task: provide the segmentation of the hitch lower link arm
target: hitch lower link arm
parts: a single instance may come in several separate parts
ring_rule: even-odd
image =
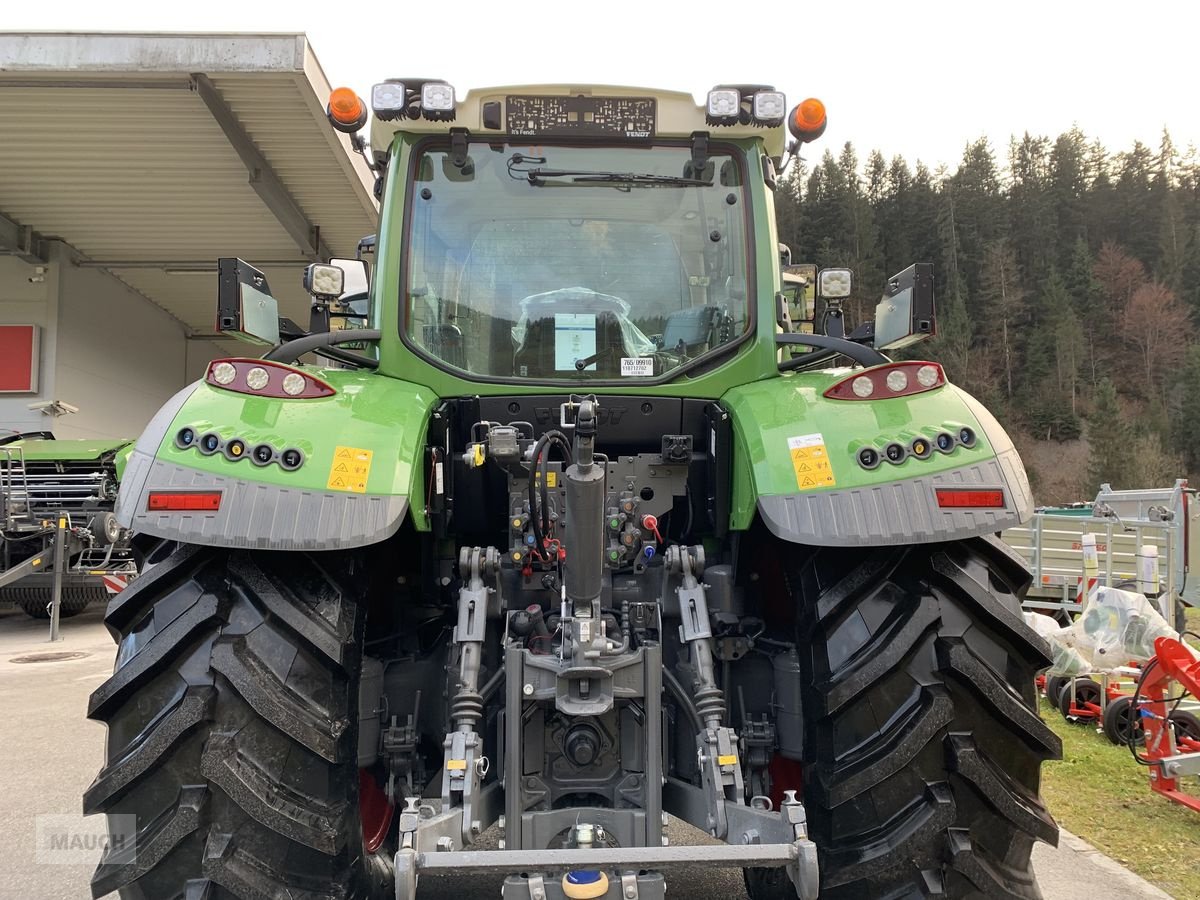
[[[744,806],[744,787],[736,730],[722,724],[725,708],[723,691],[716,685],[711,628],[704,585],[697,580],[704,567],[703,547],[682,548],[677,545],[668,548],[666,564],[668,574],[680,579],[681,583],[676,589],[681,617],[680,638],[689,647],[696,686],[696,708],[704,727],[696,737],[699,767],[708,809],[706,824],[711,835],[724,840],[729,830],[725,806],[727,801]]]
[[[463,844],[472,841],[471,823],[476,822],[475,805],[490,763],[482,753],[482,741],[477,728],[483,713],[483,700],[478,688],[482,651],[485,638],[489,607],[499,604],[499,589],[496,577],[500,570],[500,556],[497,548],[462,548],[459,565],[464,584],[459,593],[458,618],[453,637],[459,648],[458,688],[453,697],[450,712],[453,728],[444,741],[444,777],[442,783],[442,811],[448,812],[457,805],[462,808]]]

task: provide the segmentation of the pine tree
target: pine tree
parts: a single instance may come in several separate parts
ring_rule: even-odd
[[[1087,241],[1086,195],[1089,188],[1086,155],[1086,137],[1075,127],[1056,139],[1050,157],[1050,184],[1051,202],[1059,251],[1059,264],[1065,269],[1069,267],[1079,241]]]
[[[1014,379],[1019,366],[1018,361],[1023,328],[1027,321],[1026,293],[1018,270],[1016,253],[1008,241],[1001,240],[988,245],[984,251],[984,262],[981,274],[980,298],[981,302],[979,316],[985,325],[983,332],[998,356],[997,366],[1002,376],[1005,398],[1012,399],[1014,392]]]
[[[1189,475],[1200,476],[1200,346],[1194,346],[1189,349],[1186,363],[1181,369],[1178,385],[1179,404],[1176,413],[1171,417],[1173,425],[1173,444],[1183,455]]]
[[[801,239],[803,218],[805,213],[803,202],[803,185],[808,172],[803,161],[796,158],[778,182],[774,194],[778,240],[788,245],[794,254],[801,249],[799,245]]]
[[[1156,149],[1138,142],[1123,152],[1112,152],[1074,127],[1052,140],[1027,133],[1009,143],[1006,166],[1001,168],[986,137],[967,143],[958,166],[937,169],[872,152],[861,156],[850,143],[830,150],[807,168],[799,163],[779,183],[775,198],[780,239],[791,246],[795,260],[855,268],[856,289],[849,316],[872,309],[880,279],[917,261],[934,264],[939,336],[919,351],[943,362],[951,378],[989,405],[1015,437],[1061,441],[1076,438],[1086,420],[1096,481],[1129,482],[1139,471],[1116,451],[1135,432],[1151,450],[1150,432],[1171,438],[1154,452],[1164,462],[1182,451],[1194,473],[1200,468],[1200,353],[1186,345],[1200,324],[1200,153],[1193,147],[1180,154],[1165,131]]]
[[[1044,137],[1033,137],[1027,132],[1021,140],[1010,142],[1009,167],[1011,179],[1007,200],[1010,221],[1009,238],[1023,273],[1033,281],[1040,281],[1057,261],[1057,243],[1058,239],[1051,188],[1049,140]]]
[[[1131,486],[1126,483],[1126,472],[1132,451],[1130,446],[1132,430],[1123,415],[1114,385],[1107,377],[1100,381],[1095,393],[1092,410],[1088,418],[1087,429],[1089,445],[1088,476],[1091,486],[1097,490],[1101,484],[1110,484],[1115,490]]]
[[[1152,184],[1152,175],[1155,169],[1155,156],[1150,149],[1139,141],[1135,141],[1133,148],[1117,158],[1119,175],[1114,190],[1115,207],[1119,214],[1115,236],[1116,240],[1145,265],[1152,268],[1157,256],[1159,230],[1150,223],[1156,223],[1154,188]]]

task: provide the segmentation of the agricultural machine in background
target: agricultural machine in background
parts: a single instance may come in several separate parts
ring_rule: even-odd
[[[1165,636],[1154,639],[1154,654],[1141,666],[1121,667],[1113,671],[1075,677],[1047,676],[1041,685],[1048,700],[1057,707],[1067,722],[1098,727],[1112,744],[1128,747],[1135,761],[1148,768],[1150,789],[1192,810],[1200,811],[1200,795],[1185,788],[1200,772],[1200,655],[1176,638]]]
[[[1160,574],[1158,585],[1152,592],[1164,617],[1177,630],[1185,629],[1185,607],[1200,604],[1200,579],[1188,578],[1192,564],[1200,564],[1200,507],[1186,481],[1180,479],[1170,488],[1126,490],[1114,490],[1107,484],[1102,485],[1094,501],[1069,506],[1037,509],[1029,522],[1005,530],[1001,537],[1028,562],[1034,578],[1023,603],[1026,609],[1053,614],[1063,625],[1082,609],[1088,591],[1096,585],[1133,586],[1137,580],[1138,557],[1147,548],[1153,548]],[[1083,576],[1083,535],[1094,535],[1098,567],[1089,585]]]
[[[1151,789],[1193,810],[1200,811],[1200,796],[1185,791],[1183,781],[1200,773],[1200,653],[1182,640],[1186,636],[1200,641],[1200,634],[1172,629],[1163,614],[1171,609],[1159,593],[1161,582],[1155,545],[1144,545],[1137,550],[1137,580],[1114,589],[1100,584],[1097,535],[1085,531],[1082,536],[1082,583],[1090,586],[1083,598],[1081,612],[1067,625],[1061,626],[1050,616],[1026,611],[1026,621],[1054,647],[1053,663],[1038,679],[1038,685],[1068,723],[1096,726],[1112,743],[1128,747],[1135,761],[1148,768]]]
[[[122,589],[137,572],[127,530],[119,526],[113,510],[118,492],[119,476],[132,445],[130,441],[56,440],[48,433],[0,437],[0,602],[13,602],[33,618],[51,619],[56,582],[60,596],[59,616],[75,616],[94,601],[105,600]]]
[[[1185,719],[1178,713],[1179,697],[1187,695],[1200,699],[1200,656],[1181,641],[1166,636],[1155,640],[1155,656],[1139,679],[1133,702],[1134,713],[1144,724],[1144,757],[1138,750],[1138,735],[1131,728],[1127,742],[1136,760],[1149,768],[1151,790],[1194,811],[1200,812],[1200,795],[1182,790],[1182,779],[1200,777],[1200,722],[1193,713]]]
[[[808,99],[789,112],[781,93],[759,85],[716,86],[698,108],[689,95],[625,88],[543,86],[456,92],[445,82],[402,80],[377,84],[368,107],[348,89],[333,92],[328,112],[378,173],[382,212],[368,297],[344,297],[346,273],[364,264],[311,265],[304,278],[316,306],[310,335],[280,327],[267,279],[243,260],[220,261],[219,328],[270,348],[262,358],[219,359],[157,414],[135,447],[120,488],[118,519],[136,532],[146,568],[106,615],[119,646],[116,672],[91,696],[89,716],[108,724],[107,762],[84,797],[87,812],[106,812],[114,835],[133,821],[136,856],[114,839],[92,882],[96,897],[415,897],[419,880],[445,872],[504,874],[504,898],[663,898],[666,874],[684,866],[742,867],[751,898],[1038,896],[1029,858],[1034,840],[1057,841],[1057,827],[1038,799],[1039,765],[1062,749],[1036,712],[1034,674],[1049,663],[1048,646],[1019,615],[1029,571],[994,535],[1031,515],[1031,494],[1017,451],[993,417],[930,362],[887,358],[935,332],[932,271],[919,263],[887,281],[873,327],[848,328],[841,307],[853,288],[848,269],[812,271],[815,304],[788,303],[772,210],[777,172],[826,126],[822,104]],[[696,825],[720,844],[669,846],[668,816]],[[472,849],[490,826],[500,828],[499,850]],[[372,118],[370,146],[357,133]]]

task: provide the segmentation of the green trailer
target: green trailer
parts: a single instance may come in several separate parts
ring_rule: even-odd
[[[779,171],[826,126],[822,104],[810,99],[789,110],[781,93],[763,85],[720,85],[698,107],[689,95],[654,90],[556,85],[482,89],[459,98],[446,82],[400,79],[376,85],[369,108],[349,90],[334,91],[328,113],[376,169],[382,211],[366,296],[345,296],[346,273],[367,271],[361,259],[308,267],[315,312],[309,330],[278,320],[266,277],[241,259],[220,260],[217,321],[222,330],[260,343],[266,355],[219,359],[159,411],[130,454],[116,511],[145,554],[142,576],[107,611],[119,647],[115,674],[91,696],[89,716],[108,725],[107,762],[84,797],[87,812],[108,814],[112,841],[92,883],[96,897],[415,897],[423,880],[445,872],[502,874],[504,898],[658,898],[679,867],[741,867],[754,898],[1038,896],[1029,858],[1035,840],[1057,841],[1057,828],[1038,797],[1039,769],[1061,746],[1038,716],[1033,680],[1049,650],[1019,615],[1029,570],[995,535],[1031,516],[1030,490],[1017,451],[994,417],[931,361],[888,358],[935,332],[932,270],[918,263],[887,281],[873,325],[847,329],[842,310],[853,280],[844,268],[814,272],[819,318],[806,329],[788,314],[772,201]],[[700,827],[719,843],[672,847],[665,830],[671,815]],[[495,826],[500,844],[480,850],[479,836]]]

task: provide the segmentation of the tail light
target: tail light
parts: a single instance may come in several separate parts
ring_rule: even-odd
[[[834,384],[823,393],[826,398],[842,400],[873,400],[912,395],[936,389],[945,385],[946,381],[943,369],[938,363],[923,361],[910,361],[881,365],[860,371]]]
[[[147,511],[201,511],[214,512],[219,510],[222,496],[220,491],[183,491],[171,492],[153,491],[148,494]]]
[[[210,363],[204,381],[213,386],[245,394],[285,399],[311,399],[331,396],[337,393],[330,385],[321,380],[287,365],[260,359],[231,358],[216,360]]]
[[[1003,489],[985,489],[937,488],[935,491],[939,508],[950,508],[954,509],[971,508],[1003,508],[1005,504]]]

